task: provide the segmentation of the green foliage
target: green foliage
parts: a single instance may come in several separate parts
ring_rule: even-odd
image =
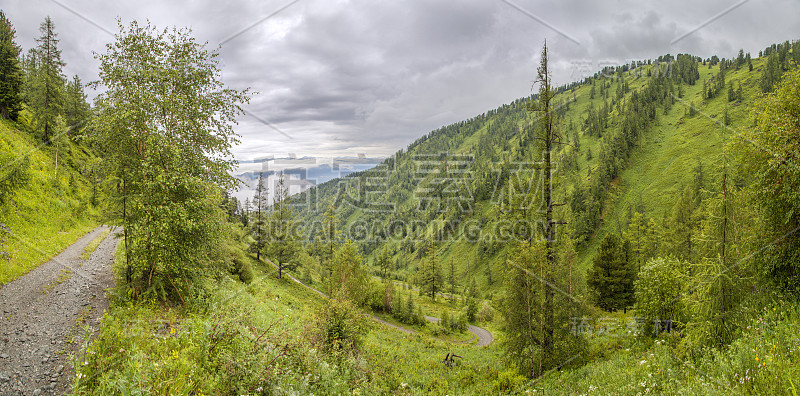
[[[265,253],[277,263],[279,268],[278,276],[281,277],[283,271],[296,269],[298,263],[297,258],[300,248],[298,241],[298,225],[295,219],[294,212],[289,200],[289,193],[288,188],[285,183],[283,171],[281,173],[275,187],[275,193],[268,226],[266,238]]]
[[[4,164],[0,169],[0,209],[4,208],[9,202],[14,192],[27,184],[31,178],[30,173],[30,166],[28,158],[24,156],[20,157],[4,144],[0,148],[0,164]]]
[[[376,266],[380,269],[382,278],[386,279],[390,272],[392,264],[391,255],[388,249],[388,246],[384,246],[379,252],[376,258]]]
[[[255,253],[258,259],[260,259],[261,254],[267,245],[267,230],[268,226],[267,222],[268,212],[268,186],[264,178],[263,172],[260,171],[253,199],[253,207],[250,213],[252,217],[250,224],[253,240],[250,246],[250,251]]]
[[[308,343],[313,334],[308,329],[315,319],[312,308],[297,310],[305,304],[323,304],[298,286],[268,279],[261,272],[249,287],[236,282],[223,282],[210,288],[204,305],[194,305],[191,311],[146,306],[118,300],[113,302],[95,336],[72,358],[75,374],[73,378],[74,393],[78,395],[125,394],[140,392],[151,394],[275,394],[291,390],[304,394],[350,394],[368,379],[363,359],[348,353],[327,353]],[[342,311],[327,309],[332,313]]]
[[[69,129],[70,136],[80,136],[84,125],[91,115],[91,110],[89,105],[86,100],[87,97],[83,89],[83,85],[78,75],[75,75],[71,81],[67,82],[64,94],[64,115],[66,124]]]
[[[56,177],[54,152],[50,150],[36,150],[40,144],[26,130],[25,122],[29,113],[24,109],[19,116],[20,124],[0,119],[0,176],[0,239],[5,241],[0,249],[0,285],[13,280],[52,258],[87,232],[96,226],[97,210],[91,201],[93,181],[89,177],[91,165],[96,159],[88,148],[65,140],[59,159],[59,169]]]
[[[11,23],[3,12],[0,10],[0,116],[13,120],[17,120],[18,115],[22,108],[22,95],[23,74],[19,63],[20,47],[14,41],[16,32]]]
[[[677,259],[657,257],[648,261],[642,268],[634,284],[635,288],[635,309],[636,315],[645,319],[645,324],[649,329],[657,321],[661,326],[659,330],[665,330],[665,321],[675,322],[676,331],[680,324],[684,324],[689,317],[684,303],[683,296],[686,290],[688,264]]]
[[[335,253],[332,264],[332,275],[329,280],[329,290],[332,297],[342,300],[348,300],[356,304],[360,304],[365,298],[368,285],[366,273],[362,267],[362,258],[356,247],[353,243],[349,242],[340,246]]]
[[[418,281],[420,285],[420,293],[427,295],[435,302],[436,294],[445,289],[444,284],[444,279],[442,275],[440,259],[436,258],[437,250],[434,244],[430,244],[428,248],[427,256],[419,270]]]
[[[123,226],[127,260],[123,280],[136,296],[184,302],[194,296],[203,278],[219,271],[207,258],[224,236],[225,214],[220,207],[223,192],[233,185],[235,179],[229,174],[234,162],[228,159],[231,146],[237,141],[232,126],[241,110],[238,105],[248,100],[246,93],[225,88],[220,81],[218,54],[207,50],[193,39],[188,30],[158,31],[149,24],[143,27],[134,22],[127,29],[122,26],[115,42],[107,46],[107,52],[100,55],[100,83],[106,90],[97,97],[97,116],[93,122],[93,141],[104,156],[112,199],[111,211]]]
[[[593,260],[593,266],[587,274],[587,284],[596,294],[596,302],[599,307],[608,311],[613,311],[631,306],[634,301],[634,282],[636,275],[636,269],[628,260],[630,250],[628,241],[623,242],[615,234],[608,234],[602,240],[599,251]]]
[[[48,15],[40,26],[41,36],[36,39],[38,46],[31,52],[32,59],[30,60],[32,68],[28,70],[29,94],[26,101],[33,114],[37,129],[41,134],[43,141],[48,142],[55,134],[61,132],[55,130],[57,117],[62,113],[64,104],[64,76],[61,70],[65,64],[61,58],[61,52],[58,48],[59,41],[53,21]]]
[[[788,72],[783,80],[774,92],[757,101],[754,119],[756,126],[744,132],[748,142],[740,145],[740,151],[748,173],[752,176],[754,197],[760,209],[766,225],[765,240],[775,240],[774,245],[759,256],[758,260],[761,264],[762,273],[784,289],[797,291],[800,284],[800,234],[797,229],[800,225],[800,158],[800,127],[800,67]],[[770,59],[777,55],[773,54]]]
[[[581,336],[571,333],[569,326],[572,317],[579,316],[574,306],[577,302],[574,296],[560,293],[548,297],[547,289],[569,290],[570,277],[562,264],[555,268],[548,266],[546,258],[546,249],[544,241],[531,244],[522,241],[513,252],[509,262],[501,308],[504,319],[506,338],[503,344],[508,360],[520,368],[520,372],[530,377],[539,377],[546,371],[563,364],[574,355],[580,353],[583,347]],[[553,299],[549,302],[554,308],[553,317],[546,317],[548,298]],[[545,348],[544,341],[551,339],[550,353],[544,353]],[[544,279],[552,279],[546,283]]]
[[[309,332],[311,344],[327,351],[344,351],[348,353],[357,353],[363,338],[370,328],[368,320],[360,310],[351,302],[347,299],[332,298],[318,310],[312,321],[311,328]]]
[[[774,88],[781,80],[782,75],[784,71],[782,66],[779,61],[779,53],[773,53],[768,56],[767,61],[763,69],[760,84],[761,90],[765,93],[772,92]]]

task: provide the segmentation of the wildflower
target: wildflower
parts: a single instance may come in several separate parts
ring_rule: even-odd
[[[81,373],[77,373],[76,376],[77,379],[79,379],[83,378],[83,374]]]

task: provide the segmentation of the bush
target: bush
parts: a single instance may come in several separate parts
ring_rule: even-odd
[[[491,322],[494,317],[494,309],[490,306],[488,302],[484,302],[481,307],[476,316],[476,319],[480,322]]]
[[[254,278],[254,273],[251,265],[249,262],[245,262],[240,265],[238,274],[240,281],[246,284],[250,284]]]
[[[361,342],[369,327],[369,323],[366,318],[355,305],[346,300],[333,298],[328,300],[326,304],[316,313],[311,323],[311,327],[308,332],[311,344],[327,351],[344,351],[350,353],[357,353]]]
[[[363,305],[371,310],[380,312],[384,310],[385,306],[385,287],[379,282],[370,280],[369,285],[368,292],[364,299]]]
[[[635,283],[635,308],[637,316],[644,318],[646,326],[650,326],[657,321],[671,320],[677,322],[684,320],[686,311],[681,297],[684,287],[682,270],[686,264],[674,258],[667,259],[658,257],[650,260],[643,266]]]

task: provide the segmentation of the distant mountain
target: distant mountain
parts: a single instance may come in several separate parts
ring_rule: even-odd
[[[245,161],[240,161],[239,170],[235,175],[243,184],[234,195],[239,199],[252,198],[258,180],[261,173],[268,181],[268,186],[273,187],[280,172],[283,172],[290,187],[290,194],[294,195],[303,192],[320,184],[358,172],[368,170],[383,162],[384,158],[360,155],[353,157],[341,157],[329,158],[307,157],[297,158],[293,156],[282,158],[268,158]]]

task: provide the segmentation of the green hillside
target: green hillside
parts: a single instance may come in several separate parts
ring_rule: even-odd
[[[554,201],[570,203],[573,218],[570,225],[577,235],[581,267],[587,269],[602,237],[610,232],[627,232],[632,213],[640,212],[645,220],[652,219],[660,223],[669,216],[674,204],[699,172],[707,175],[721,167],[723,115],[727,110],[731,130],[735,131],[750,125],[749,110],[761,94],[760,83],[766,58],[752,59],[753,71],[746,64],[730,66],[725,71],[726,85],[712,98],[703,98],[704,84],[718,78],[723,63],[696,61],[699,79],[692,85],[676,77],[677,62],[669,68],[664,58],[661,63],[647,62],[629,70],[628,66],[603,71],[591,78],[559,88],[555,99],[562,117],[558,125],[566,145],[557,147],[559,184]],[[470,119],[432,131],[386,161],[378,170],[361,172],[323,184],[296,199],[305,228],[305,236],[311,240],[319,239],[322,215],[331,203],[335,204],[342,230],[355,240],[373,263],[375,254],[384,244],[391,251],[396,265],[393,277],[412,281],[431,236],[445,231],[438,253],[444,263],[453,258],[465,283],[473,277],[488,294],[497,290],[506,257],[506,244],[492,241],[501,211],[491,193],[502,194],[508,189],[507,178],[494,178],[492,172],[504,170],[504,161],[534,161],[537,143],[526,136],[535,125],[534,116],[525,109],[532,97],[521,99]],[[610,182],[598,184],[603,158],[613,154],[612,141],[622,128],[626,115],[623,107],[635,93],[642,94],[655,79],[666,79],[671,91],[656,103],[657,115],[638,134],[629,151],[611,162],[616,169]],[[466,168],[464,173],[444,175],[460,188],[449,196],[452,204],[440,211],[421,209],[418,193],[441,174],[425,174],[427,155],[434,155],[433,161]],[[585,208],[586,189],[603,188],[595,208]],[[465,224],[482,229],[478,242],[464,240]],[[413,239],[387,235],[398,223],[405,232],[413,226]],[[728,101],[728,83],[742,89],[742,98]],[[396,204],[392,211],[380,212],[379,204]],[[711,189],[713,180],[707,179],[700,188]],[[460,211],[453,207],[466,204],[472,210]],[[596,220],[584,213],[592,210],[597,211]],[[316,204],[316,210],[308,210],[308,203]],[[694,105],[697,114],[688,114]],[[575,192],[582,188],[584,196]]]
[[[2,204],[0,208],[0,221],[7,227],[2,234],[3,243],[0,248],[6,255],[4,259],[0,259],[0,285],[17,278],[51,258],[98,224],[99,214],[96,206],[99,198],[91,175],[98,159],[84,146],[69,140],[59,147],[58,166],[56,170],[56,148],[38,140],[31,134],[27,113],[22,112],[18,123],[0,119],[0,157],[2,161]]]
[[[69,357],[72,369],[52,368],[71,377],[72,395],[142,394],[233,395],[300,394],[718,394],[796,394],[800,371],[800,138],[800,41],[771,45],[754,58],[742,51],[729,60],[681,54],[605,68],[591,77],[556,88],[551,85],[547,44],[536,72],[538,93],[426,134],[378,166],[291,196],[283,173],[269,195],[260,176],[253,201],[242,206],[232,197],[236,122],[253,93],[224,86],[218,49],[196,40],[189,29],[160,29],[150,23],[129,22],[98,57],[100,68],[94,107],[89,107],[79,78],[65,79],[52,19],[43,20],[36,48],[24,55],[15,43],[13,27],[0,10],[0,62],[5,84],[0,85],[0,286],[38,266],[102,220],[120,226],[121,235],[112,266],[116,284],[96,329],[80,314],[63,343],[76,343],[82,326],[83,342]]]

